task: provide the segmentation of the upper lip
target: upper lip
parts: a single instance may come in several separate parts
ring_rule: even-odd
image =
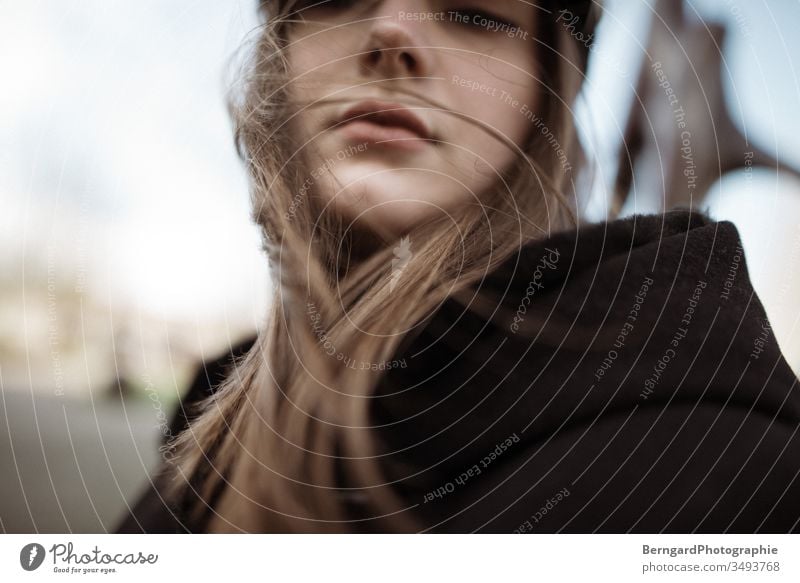
[[[337,125],[343,125],[351,121],[360,120],[372,121],[381,125],[405,127],[416,133],[422,138],[427,140],[431,138],[431,133],[424,121],[412,111],[398,103],[370,99],[362,101],[346,110],[339,120]]]

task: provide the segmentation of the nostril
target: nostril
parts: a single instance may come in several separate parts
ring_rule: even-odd
[[[370,64],[374,66],[378,64],[382,58],[381,53],[381,49],[375,49],[369,53],[369,60]]]
[[[413,56],[408,53],[404,51],[400,57],[404,62],[408,70],[414,70],[416,62]]]
[[[401,64],[403,69],[411,71],[415,69],[417,62],[414,56],[407,51],[392,47],[374,48],[368,55],[368,62],[371,67],[377,67],[384,58],[391,63],[396,63]]]

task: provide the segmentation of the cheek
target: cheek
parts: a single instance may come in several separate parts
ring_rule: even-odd
[[[318,65],[313,60],[313,55],[307,50],[298,46],[287,51],[288,81],[286,91],[290,103],[303,103],[313,99],[314,95],[312,93],[308,75],[303,75],[303,71],[309,71]],[[303,121],[309,111],[300,109],[293,115],[289,121],[289,125],[295,129],[305,125]]]
[[[499,57],[488,66],[484,62],[468,68],[461,64],[459,73],[450,77],[450,102],[455,108],[480,121],[493,130],[505,136],[519,146],[523,145],[531,134],[533,128],[532,113],[536,113],[540,90],[534,74],[524,73],[533,67],[532,59],[501,62]],[[486,130],[466,122],[459,122],[458,126],[463,145],[474,148],[475,153],[500,166],[517,155],[509,146],[488,135]]]
[[[336,64],[330,62],[335,58],[329,49],[325,49],[317,39],[308,39],[289,37],[290,45],[286,52],[288,79],[286,90],[288,100],[295,105],[291,108],[295,113],[288,122],[290,129],[298,135],[310,138],[309,132],[322,115],[319,108],[313,103],[324,97],[331,88],[324,80],[336,76]]]

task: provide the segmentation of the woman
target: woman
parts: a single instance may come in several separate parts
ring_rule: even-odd
[[[583,163],[571,109],[583,79],[599,6],[596,2],[544,3],[437,0],[277,1],[262,2],[265,24],[254,53],[243,97],[232,104],[238,144],[251,173],[254,216],[262,230],[275,285],[267,327],[235,357],[221,384],[199,382],[183,404],[190,425],[165,448],[166,461],[150,490],[119,529],[124,532],[470,532],[743,532],[795,530],[800,516],[797,380],[783,358],[749,280],[735,226],[686,209],[589,225],[578,219],[575,178]]]

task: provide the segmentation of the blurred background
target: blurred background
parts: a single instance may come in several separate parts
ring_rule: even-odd
[[[261,327],[269,299],[269,282],[258,231],[251,221],[246,176],[235,152],[224,100],[237,50],[245,50],[257,24],[254,0],[140,0],[8,0],[0,3],[0,450],[0,532],[104,532],[114,528],[158,462],[157,448],[177,403],[200,362],[229,348]],[[686,17],[697,23],[726,24],[720,81],[731,118],[754,146],[783,162],[800,168],[800,37],[800,3],[793,0],[692,0],[685,2]],[[795,373],[800,371],[800,182],[789,174],[766,168],[739,168],[713,184],[703,205],[714,218],[732,220],[741,231],[752,282],[767,310],[780,345]],[[619,148],[647,43],[653,3],[645,0],[606,0],[603,21],[593,44],[589,80],[578,111],[582,138],[599,164],[583,213],[600,221],[609,206]],[[622,214],[657,211],[658,196],[636,190],[627,201]]]

